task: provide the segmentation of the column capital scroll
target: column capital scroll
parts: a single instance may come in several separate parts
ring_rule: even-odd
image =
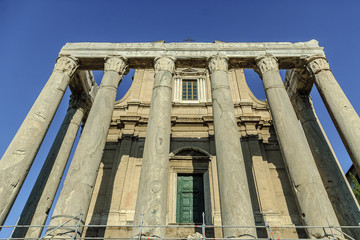
[[[277,58],[271,55],[265,55],[255,59],[256,63],[256,67],[254,69],[261,77],[263,73],[270,71],[279,70]]]
[[[77,58],[70,56],[59,56],[54,66],[54,70],[52,71],[59,71],[64,73],[70,76],[72,76],[75,72],[78,66],[79,66]]]
[[[306,59],[307,63],[306,67],[309,72],[313,75],[318,73],[321,71],[326,70],[330,70],[328,62],[325,56],[319,55],[317,56],[312,56]]]
[[[105,58],[104,71],[114,71],[118,73],[120,75],[126,75],[129,71],[127,58],[120,56],[109,56]]]
[[[208,67],[211,74],[215,72],[216,71],[227,71],[228,69],[228,57],[221,55],[216,55],[209,57],[207,61],[208,63]]]
[[[159,56],[161,57],[156,57],[154,60],[154,65],[155,73],[159,72],[160,71],[168,71],[172,74],[173,74],[175,70],[175,66],[176,58],[175,58],[171,56]]]

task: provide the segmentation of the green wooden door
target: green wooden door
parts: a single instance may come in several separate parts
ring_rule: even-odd
[[[202,212],[204,212],[204,200],[203,179],[203,175],[178,175],[177,182],[177,212],[176,219],[178,223],[202,223]]]

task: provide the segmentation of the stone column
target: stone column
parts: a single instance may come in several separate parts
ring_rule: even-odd
[[[221,56],[214,56],[209,59],[208,64],[210,72],[214,126],[215,134],[215,141],[220,197],[222,224],[227,226],[232,225],[241,226],[255,226],[254,215],[252,207],[243,155],[240,142],[240,137],[235,116],[233,100],[232,100],[227,71],[228,69],[228,61],[227,57]],[[256,228],[223,228],[224,237],[256,238]]]
[[[127,71],[127,62],[125,58],[118,56],[113,56],[105,59],[105,66],[103,78],[94,100],[92,107],[89,114],[76,150],[74,155],[61,192],[57,202],[49,225],[61,225],[69,219],[77,215],[82,214],[82,225],[86,218],[92,194],[105,145],[113,111],[118,86],[123,76]],[[59,229],[48,235],[64,238],[72,238],[77,228],[69,227]],[[67,223],[67,225],[77,225],[80,217],[77,217]],[[77,234],[81,234],[82,229],[80,228]],[[54,229],[48,228],[48,233]]]
[[[171,107],[172,85],[172,79],[175,67],[175,58],[164,56],[155,59],[155,72],[153,89],[144,149],[140,179],[136,205],[135,214],[135,223],[137,226],[140,222],[142,212],[144,214],[143,225],[166,225],[167,196],[168,182],[168,168],[170,143],[171,121]],[[166,228],[160,227],[149,227],[143,229],[143,235],[150,236],[164,237]],[[133,235],[139,234],[138,229],[134,228]]]
[[[71,95],[69,106],[67,113],[60,128],[43,166],[35,184],[22,212],[17,225],[44,225],[56,194],[59,185],[75,140],[76,136],[84,115],[88,108],[88,101],[84,98],[87,96],[77,96]],[[30,228],[16,228],[12,236],[14,238],[39,238],[42,232],[42,228],[38,227],[34,227]]]
[[[325,57],[321,56],[315,56],[308,59],[307,69],[312,75],[318,90],[333,121],[342,140],[349,154],[358,173],[360,174],[360,118],[337,82],[329,68],[329,65]]]
[[[339,224],[330,202],[316,166],[305,136],[302,130],[290,101],[279,73],[277,59],[271,56],[265,56],[257,59],[257,70],[263,81],[265,91],[272,115],[277,136],[287,168],[293,189],[296,196],[300,215],[302,218],[304,225],[315,226],[320,226],[337,225]],[[310,238],[320,238],[326,235],[332,236],[329,229],[315,228],[308,228],[307,231]],[[344,239],[342,235],[334,232],[339,239]]]
[[[53,71],[50,77],[19,129],[0,161],[0,224],[2,226],[14,202],[31,166],[40,147],[44,137],[59,105],[67,87],[78,66],[76,59],[69,57],[63,56],[58,58]]]
[[[360,222],[360,214],[359,207],[355,198],[337,160],[333,154],[333,152],[330,147],[316,116],[309,95],[297,95],[292,96],[292,102],[297,115],[302,125],[308,142],[326,190],[340,224],[344,226],[358,225]],[[356,239],[360,239],[360,229],[342,229],[349,235]]]

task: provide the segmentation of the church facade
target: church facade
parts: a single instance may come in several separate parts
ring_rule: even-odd
[[[166,224],[202,223],[202,214],[204,211],[207,224],[222,226],[219,189],[216,159],[210,78],[209,73],[206,69],[198,68],[181,68],[175,70],[172,87],[171,128],[170,148],[168,155],[168,164]],[[140,178],[152,92],[154,81],[154,69],[138,69],[135,73],[131,87],[127,93],[120,101],[116,102],[102,162],[95,186],[89,215],[87,220],[89,224],[131,225],[134,221],[137,195]],[[259,100],[254,96],[247,85],[244,74],[243,69],[233,69],[228,72],[232,103],[234,107],[237,130],[241,139],[241,147],[244,159],[246,177],[249,187],[255,222],[263,225],[265,213],[268,222],[277,225],[286,225],[293,226],[301,222],[279,147],[267,103]],[[296,236],[296,231],[289,231],[289,236]],[[241,202],[234,199],[234,204],[241,206]]]
[[[40,145],[65,89],[69,84],[72,91],[69,109],[19,221],[19,225],[41,225],[45,223],[80,124],[84,121],[84,127],[49,225],[62,227],[49,227],[44,238],[62,237],[67,238],[79,237],[126,238],[184,238],[201,233],[200,237],[223,238],[233,237],[250,239],[267,238],[299,239],[303,238],[346,239],[346,235],[360,237],[358,228],[345,228],[341,230],[340,226],[357,226],[360,220],[359,207],[352,193],[313,108],[309,93],[315,83],[349,152],[356,168],[360,162],[358,144],[360,132],[350,131],[360,125],[360,120],[332,74],[322,49],[315,40],[302,43],[226,43],[217,41],[213,43],[71,43],[64,46],[50,78],[0,163],[0,178],[10,183],[16,180],[21,183],[14,187],[1,186],[0,219],[4,220],[26,176],[25,170],[20,165],[31,165],[37,150],[33,150],[34,143]],[[267,101],[257,99],[248,86],[244,73],[245,68],[253,68],[262,79]],[[118,86],[130,67],[135,70],[131,87],[122,99],[115,101]],[[16,228],[12,237],[39,237],[42,230]],[[91,70],[105,70],[100,86],[96,85]],[[284,83],[279,73],[279,69],[288,69]]]

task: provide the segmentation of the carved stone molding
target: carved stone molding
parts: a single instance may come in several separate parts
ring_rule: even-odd
[[[270,71],[279,70],[277,58],[274,58],[276,57],[269,55],[271,56],[262,56],[255,59],[256,63],[255,71],[259,73],[261,75],[266,72]]]
[[[314,56],[307,59],[307,65],[306,67],[309,72],[314,75],[323,70],[330,70],[329,65],[327,59],[323,56]]]
[[[57,61],[54,67],[54,71],[59,71],[63,72],[68,75],[71,76],[74,74],[78,66],[78,61],[76,58],[69,56],[62,56],[58,57]]]
[[[105,58],[104,71],[114,71],[119,73],[119,75],[125,75],[127,74],[129,70],[127,62],[127,59],[121,56],[109,56]]]
[[[160,71],[168,71],[173,74],[175,70],[175,63],[176,59],[170,56],[162,56],[154,59],[154,65],[155,73],[159,72]]]
[[[228,69],[228,57],[220,55],[215,55],[208,58],[208,66],[210,73],[214,73],[216,71],[227,71]]]

